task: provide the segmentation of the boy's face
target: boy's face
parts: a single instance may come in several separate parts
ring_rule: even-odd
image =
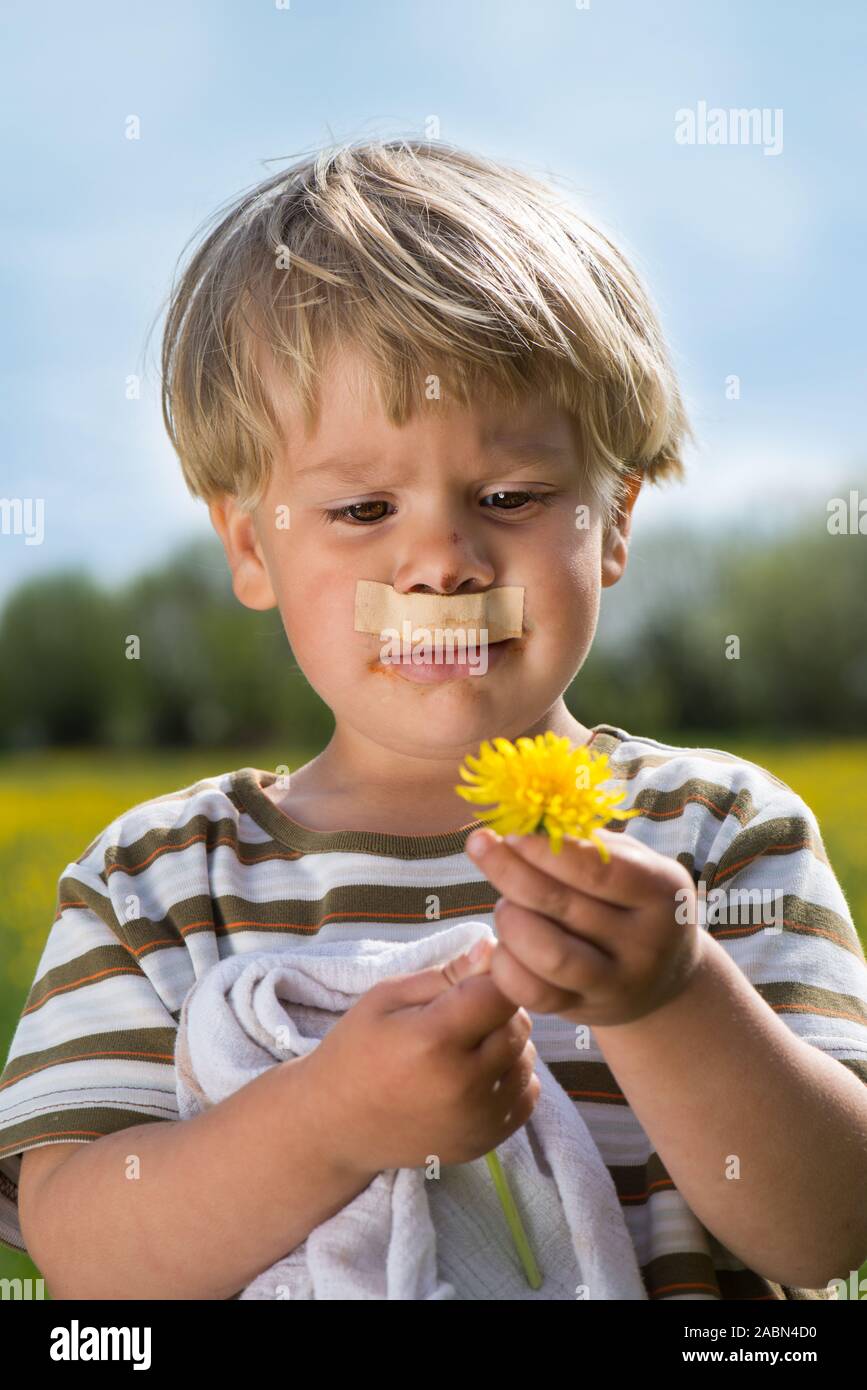
[[[365,380],[359,359],[345,353],[335,358],[321,385],[319,426],[311,438],[273,373],[268,377],[286,436],[286,449],[275,461],[266,496],[251,516],[226,497],[210,506],[211,518],[225,546],[237,598],[252,609],[279,607],[290,646],[307,679],[334,713],[337,727],[404,756],[457,759],[495,735],[513,739],[545,718],[584,662],[596,628],[601,587],[616,582],[625,567],[629,514],[603,537],[600,510],[585,487],[568,416],[540,402],[511,413],[489,406],[414,416],[403,428],[390,425]],[[524,588],[523,636],[490,646],[476,673],[424,682],[410,679],[398,664],[380,662],[380,635],[353,630],[357,581],[389,583],[399,593],[461,594],[508,586]],[[327,511],[350,506],[349,517],[328,519]]]

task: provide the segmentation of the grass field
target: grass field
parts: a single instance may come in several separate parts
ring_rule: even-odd
[[[53,916],[58,875],[116,815],[140,801],[187,785],[199,778],[241,766],[298,768],[313,755],[310,750],[283,747],[211,752],[157,753],[139,756],[97,751],[58,751],[15,755],[0,762],[0,880],[4,889],[0,907],[0,1056],[4,1059]],[[706,736],[700,740],[706,746],[724,748],[768,768],[801,795],[817,815],[831,862],[843,887],[863,942],[867,945],[867,853],[865,849],[864,818],[867,807],[867,741],[775,745]],[[30,1261],[0,1247],[0,1277],[36,1275]]]

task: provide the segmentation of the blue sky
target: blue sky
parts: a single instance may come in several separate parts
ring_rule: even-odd
[[[704,527],[776,526],[806,508],[824,525],[826,500],[864,476],[865,147],[867,111],[862,99],[867,11],[856,3],[793,6],[780,0],[715,6],[669,0],[592,0],[585,10],[566,0],[443,0],[435,6],[412,0],[289,0],[151,0],[146,6],[5,2],[2,17],[3,84],[2,274],[5,306],[0,497],[44,498],[44,541],[28,547],[22,535],[0,535],[0,599],[24,578],[79,562],[106,582],[122,578],[210,529],[205,506],[189,497],[162,427],[157,392],[158,329],[145,361],[145,338],[187,240],[215,207],[312,146],[370,135],[424,134],[428,117],[438,117],[440,138],[557,178],[632,256],[657,302],[700,444],[689,456],[689,483],[650,490],[636,504],[635,527],[657,528],[670,518]],[[675,112],[705,108],[781,110],[782,150],[767,155],[761,143],[678,144]],[[145,370],[142,399],[125,399],[126,378]],[[141,119],[141,139],[124,138],[130,114]],[[725,398],[728,375],[740,377],[740,400]]]

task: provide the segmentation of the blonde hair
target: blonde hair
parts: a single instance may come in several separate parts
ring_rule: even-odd
[[[517,407],[538,393],[569,414],[590,482],[610,521],[630,482],[683,476],[682,440],[693,435],[652,302],[625,256],[548,182],[442,142],[403,138],[341,144],[311,155],[236,198],[172,284],[162,346],[162,407],[165,424],[191,495],[207,500],[229,493],[247,510],[257,506],[268,483],[271,461],[283,441],[256,347],[265,344],[310,433],[318,419],[317,385],[336,346],[360,349],[387,419],[401,426],[417,408],[432,409],[428,382],[438,377],[441,401],[466,406],[485,400]]]

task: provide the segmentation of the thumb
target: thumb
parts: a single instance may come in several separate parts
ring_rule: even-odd
[[[471,976],[489,972],[491,959],[495,943],[490,937],[481,937],[472,948],[451,960],[441,967],[441,972],[449,985],[454,985]]]
[[[463,980],[489,971],[491,956],[496,943],[492,938],[482,937],[471,948],[439,967],[433,967],[401,976],[396,976],[387,981],[390,1008],[401,1008],[427,1004]],[[476,959],[471,959],[472,953],[476,953]]]

